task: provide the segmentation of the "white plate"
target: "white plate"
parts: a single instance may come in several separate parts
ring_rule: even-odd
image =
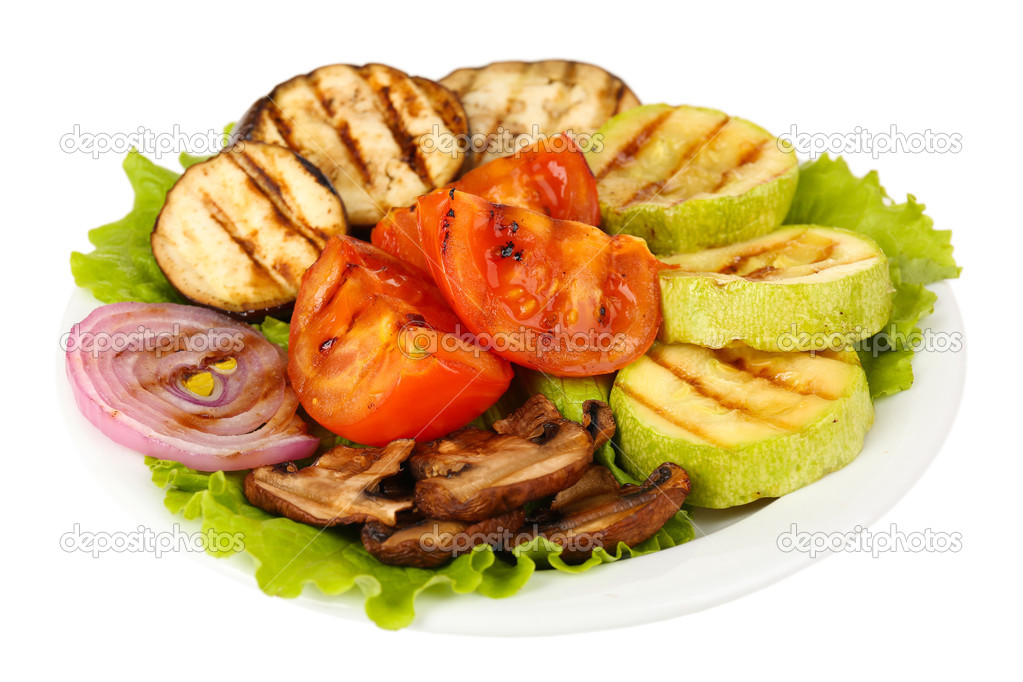
[[[724,603],[784,578],[828,554],[812,559],[798,551],[783,552],[778,546],[778,538],[795,524],[800,532],[847,532],[876,521],[912,487],[936,455],[951,426],[960,401],[966,366],[965,346],[957,352],[919,352],[913,362],[916,381],[912,390],[877,402],[875,423],[859,456],[849,466],[787,496],[726,511],[697,510],[692,514],[698,529],[696,541],[634,560],[600,566],[577,576],[548,571],[537,573],[515,597],[495,601],[478,595],[454,595],[434,588],[419,597],[413,630],[480,635],[544,635],[597,630],[668,619]],[[140,521],[156,531],[168,529],[182,518],[169,516],[162,504],[163,493],[149,482],[149,473],[138,454],[108,440],[78,413],[63,373],[63,354],[58,355],[57,391],[65,422],[87,465],[105,488]],[[360,593],[355,589],[343,596],[328,598],[310,589],[296,603],[345,618],[366,621]],[[925,321],[933,331],[962,334],[963,324],[951,287],[940,282],[931,288],[939,296],[935,314]],[[253,586],[253,599],[265,598],[256,586],[249,560],[242,556],[227,560],[195,555],[213,569],[226,572]],[[65,314],[63,329],[84,318],[97,302],[80,290],[73,295]]]

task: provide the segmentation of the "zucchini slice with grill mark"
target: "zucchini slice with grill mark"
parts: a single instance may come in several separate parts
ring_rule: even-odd
[[[636,477],[644,477],[665,461],[681,465],[690,475],[693,489],[686,501],[696,506],[721,508],[744,504],[762,497],[780,497],[852,462],[862,448],[865,435],[873,421],[873,410],[865,376],[855,353],[768,353],[740,345],[714,350],[687,344],[668,345],[656,343],[648,354],[619,373],[610,397],[622,453],[618,463]]]
[[[598,132],[603,148],[589,150],[586,157],[597,179],[604,229],[612,234],[623,233],[643,237],[655,254],[684,253],[732,243],[764,235],[782,223],[791,202],[799,175],[796,154],[780,149],[777,138],[751,122],[711,109],[657,104],[635,108],[608,121]]]
[[[343,199],[353,225],[376,224],[390,208],[414,203],[415,198],[453,180],[464,162],[463,153],[421,144],[425,135],[464,135],[468,132],[464,109],[453,92],[438,84],[377,63],[361,66],[327,65],[278,85],[269,95],[257,101],[239,121],[235,137],[287,146],[309,160],[328,177]]]
[[[486,146],[481,153],[471,153],[470,162],[474,167],[498,157],[508,155],[518,149],[502,149],[498,130],[502,129],[514,136],[539,134],[550,135],[569,130],[575,136],[592,134],[611,117],[639,105],[639,100],[621,79],[594,65],[565,60],[547,60],[535,62],[514,61],[493,63],[483,67],[459,69],[440,80],[441,84],[456,92],[465,108],[473,135],[486,136]]]
[[[246,319],[257,319],[269,314],[283,315],[296,298],[303,273],[314,262],[330,237],[347,233],[344,205],[325,177],[308,162],[282,146],[246,142],[227,149],[216,156],[189,168],[169,191],[150,238],[157,263],[172,285],[186,298],[201,305],[216,308]]]
[[[814,226],[793,226],[740,244],[662,258],[664,262],[679,268],[661,272],[662,326],[659,339],[668,343],[684,342],[718,349],[736,340],[760,350],[803,351],[844,348],[881,330],[891,316],[893,291],[886,256],[872,240],[847,230]]]

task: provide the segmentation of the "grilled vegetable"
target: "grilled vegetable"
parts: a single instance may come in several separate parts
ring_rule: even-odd
[[[714,350],[687,344],[667,345],[655,343],[648,354],[619,373],[610,396],[623,455],[618,462],[635,476],[644,476],[665,461],[679,464],[690,474],[693,490],[687,501],[696,506],[720,508],[743,504],[761,498],[782,496],[848,464],[859,452],[874,416],[865,376],[855,353],[771,353],[738,346]]]
[[[529,520],[535,524],[534,535],[541,536],[563,547],[561,558],[570,564],[586,560],[598,546],[613,554],[620,542],[632,547],[654,535],[681,507],[690,491],[689,477],[684,469],[675,464],[665,463],[655,469],[641,485],[626,485],[620,488],[608,470],[598,466],[591,468],[577,484],[559,494],[552,505]]]
[[[776,228],[785,217],[795,191],[798,174],[796,154],[781,149],[777,139],[753,123],[710,109],[659,104],[637,107],[607,122],[600,130],[602,150],[590,149],[586,155],[598,182],[604,228],[611,234],[626,233],[645,238],[654,254],[672,254],[728,244],[761,236]]]
[[[615,371],[643,354],[655,338],[660,324],[658,263],[641,240],[628,236],[611,237],[595,227],[577,222],[555,220],[535,211],[493,204],[475,196],[454,189],[434,192],[418,200],[420,235],[434,279],[447,300],[471,332],[501,356],[520,365],[561,376],[589,376]]]
[[[877,333],[888,321],[892,307],[892,291],[887,260],[877,244],[859,234],[840,229],[812,226],[798,226],[780,230],[763,237],[730,246],[662,258],[679,269],[661,271],[662,323],[660,339],[668,343],[683,342],[718,348],[737,340],[757,349],[781,351],[838,349]]]
[[[297,294],[303,272],[314,262],[330,236],[346,234],[344,207],[328,181],[306,161],[283,147],[249,142],[229,148],[213,158],[188,168],[168,193],[151,235],[151,246],[158,265],[172,285],[185,297],[201,305],[220,309],[239,317],[257,319],[269,314],[286,313]]]
[[[556,493],[578,481],[593,460],[594,438],[580,424],[564,419],[544,396],[538,394],[512,415],[494,424],[496,433],[469,427],[432,443],[418,446],[409,461],[410,470],[418,480],[415,487],[415,505],[424,515],[440,519],[474,521],[493,517]]]
[[[337,525],[375,521],[392,526],[397,523],[397,514],[412,508],[412,498],[394,498],[382,494],[380,489],[382,480],[398,473],[401,465],[412,451],[414,440],[396,440],[381,448],[358,448],[339,445],[320,456],[313,464],[301,469],[291,462],[256,468],[247,475],[244,484],[246,498],[257,507],[302,523],[326,527]]]
[[[402,524],[397,529],[378,522],[369,522],[362,529],[361,538],[367,551],[382,562],[388,564],[430,568],[442,565],[454,557],[469,551],[476,545],[489,544],[498,549],[507,549],[505,540],[514,540],[514,536],[525,520],[524,510],[520,508],[494,518],[474,523],[428,519],[421,519]]]
[[[327,176],[343,198],[350,220],[356,225],[372,225],[381,219],[389,208],[410,205],[416,197],[453,180],[462,165],[464,154],[420,144],[425,135],[466,135],[466,116],[455,94],[436,83],[377,63],[360,67],[345,65],[325,66],[278,85],[268,96],[258,100],[240,120],[234,132],[237,137],[288,146],[309,160]]]
[[[600,68],[589,64],[558,60],[535,62],[498,62],[483,67],[458,69],[439,81],[458,95],[464,105],[474,137],[481,135],[487,139],[469,159],[474,166],[520,150],[524,145],[507,148],[511,137],[522,135],[533,136],[537,134],[549,135],[568,130],[576,135],[593,134],[608,118],[638,105],[639,101],[623,81]]]
[[[582,153],[571,138],[559,135],[541,142],[513,157],[504,158],[466,173],[453,187],[491,202],[531,209],[561,220],[572,220],[599,226],[600,216],[596,184]],[[428,272],[429,264],[419,238],[417,206],[394,208],[372,231],[373,244],[402,260]]]
[[[341,436],[362,444],[383,445],[397,438],[434,439],[468,424],[499,398],[508,387],[513,373],[508,362],[476,345],[458,331],[462,325],[427,275],[407,266],[373,246],[350,237],[333,238],[303,281],[290,328],[288,373],[304,408],[316,421]]]

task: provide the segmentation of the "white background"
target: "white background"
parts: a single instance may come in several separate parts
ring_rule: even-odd
[[[203,675],[382,677],[551,676],[581,679],[614,673],[692,679],[897,677],[1013,677],[1020,630],[1020,376],[1017,343],[1020,315],[1019,15],[1014,8],[977,3],[909,8],[861,3],[825,11],[814,6],[656,5],[631,0],[581,9],[552,2],[502,4],[499,14],[452,2],[383,8],[382,2],[303,8],[299,2],[230,5],[167,3],[106,8],[88,2],[4,18],[3,211],[5,414],[5,455],[1,666],[25,675],[105,669],[115,679]],[[62,153],[58,140],[78,123],[84,131],[118,133],[137,129],[203,131],[234,119],[277,82],[326,63],[383,61],[415,74],[438,78],[458,66],[559,56],[596,63],[623,77],[643,101],[708,105],[751,119],[773,131],[850,132],[856,127],[960,133],[963,151],[953,154],[846,155],[857,174],[877,167],[888,191],[900,201],[909,191],[925,202],[938,228],[953,228],[957,259],[966,269],[954,288],[964,314],[971,355],[964,401],[950,438],[921,482],[873,529],[959,531],[964,545],[957,554],[839,555],[749,597],[685,618],[617,631],[510,642],[377,630],[371,626],[337,620],[261,595],[254,586],[228,580],[194,557],[108,554],[98,558],[61,552],[57,540],[76,523],[90,530],[131,530],[138,524],[89,475],[55,412],[55,363],[61,316],[73,285],[67,264],[69,250],[87,250],[86,229],[123,216],[132,200],[117,157]]]

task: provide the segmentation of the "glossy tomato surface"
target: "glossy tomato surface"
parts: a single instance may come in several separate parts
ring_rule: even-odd
[[[456,313],[486,346],[515,363],[560,376],[588,376],[615,371],[642,355],[654,341],[660,324],[659,264],[641,239],[629,236],[611,236],[585,223],[559,220],[534,211],[491,203],[476,196],[453,189],[439,190],[419,199],[421,239],[435,280]]]
[[[290,332],[288,374],[301,403],[312,418],[337,434],[361,444],[379,446],[398,438],[435,439],[467,424],[495,402],[507,388],[513,374],[508,361],[475,345],[433,282],[377,248],[350,237],[333,237],[317,261],[305,274],[295,306]]]
[[[599,226],[600,216],[596,182],[583,154],[573,140],[565,135],[556,135],[536,143],[531,147],[511,156],[496,159],[469,172],[455,183],[444,188],[449,191],[452,187],[495,203],[531,209],[558,219],[577,221]],[[425,271],[429,269],[426,254],[419,243],[417,207],[394,208],[377,224],[372,233],[372,243],[396,257]]]

